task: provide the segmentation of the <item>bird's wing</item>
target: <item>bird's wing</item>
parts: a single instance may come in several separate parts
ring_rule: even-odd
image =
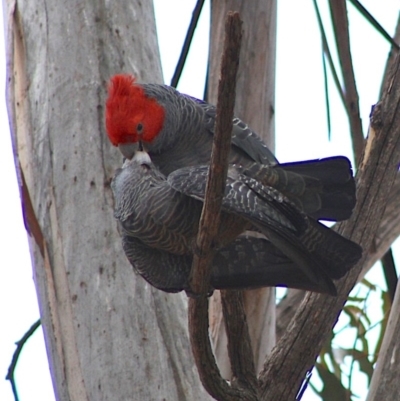
[[[234,117],[233,122],[232,136],[231,141],[237,153],[236,156],[237,159],[232,159],[231,162],[240,162],[240,158],[243,157],[249,161],[253,161],[258,163],[271,165],[272,164],[278,164],[277,160],[273,154],[259,136],[250,129],[241,119]],[[214,134],[214,130],[216,115],[216,107],[214,106],[194,98],[190,98],[195,101],[205,114],[205,125],[210,133]]]
[[[223,211],[241,216],[259,228],[277,248],[298,265],[308,277],[316,283],[330,285],[329,277],[339,278],[351,268],[361,256],[361,248],[357,245],[332,231],[306,215],[279,191],[242,174],[232,166],[229,170],[222,207]],[[200,200],[204,199],[206,180],[208,166],[196,166],[178,170],[168,176],[168,181],[175,190]]]
[[[323,282],[318,284],[313,281],[299,268],[297,264],[287,257],[266,239],[242,235],[225,247],[219,250],[214,257],[212,264],[211,285],[217,289],[243,289],[258,288],[268,286],[280,286],[325,293],[336,294],[332,291],[333,285],[328,278]]]
[[[325,293],[336,294],[332,290],[334,284],[329,285],[316,283],[308,278],[298,267],[295,263],[284,255],[268,241],[264,239],[241,236],[217,252],[212,262],[211,273],[211,287],[217,289],[248,289],[269,286],[281,286]],[[192,255],[176,255],[162,250],[149,247],[137,238],[123,235],[123,247],[127,257],[134,269],[138,273],[153,286],[167,292],[177,292],[185,289],[190,294],[189,279],[192,263]]]

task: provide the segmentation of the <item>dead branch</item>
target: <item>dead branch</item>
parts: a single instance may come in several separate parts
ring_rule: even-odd
[[[202,383],[208,392],[218,400],[256,400],[254,393],[255,389],[250,387],[246,388],[230,386],[222,377],[217,366],[212,351],[208,331],[208,301],[207,297],[209,289],[210,269],[213,253],[211,248],[212,242],[218,232],[220,211],[227,173],[235,96],[235,88],[240,48],[242,23],[238,13],[229,13],[227,19],[225,27],[225,41],[218,92],[217,113],[215,132],[209,173],[203,209],[201,217],[192,270],[191,287],[192,292],[199,295],[189,300],[189,330],[193,353]],[[242,369],[236,369],[240,378],[237,383],[246,383],[247,375],[242,375]],[[247,365],[248,355],[241,358]],[[247,325],[243,330],[248,335]],[[245,369],[247,374],[249,369]]]

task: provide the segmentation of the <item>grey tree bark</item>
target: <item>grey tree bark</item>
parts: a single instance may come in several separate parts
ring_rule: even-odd
[[[113,211],[110,181],[114,171],[122,162],[119,153],[111,147],[105,135],[103,117],[106,83],[111,74],[123,71],[133,73],[142,81],[161,82],[161,71],[152,3],[134,0],[117,2],[9,0],[7,4],[8,61],[7,94],[15,161],[21,185],[21,195],[27,224],[31,234],[30,243],[34,273],[50,367],[57,400],[210,400],[203,389],[194,365],[188,339],[185,302],[181,295],[167,295],[146,285],[142,278],[135,276],[122,250]]]
[[[271,150],[274,150],[274,120],[276,40],[276,0],[259,0],[250,2],[241,0],[212,1],[212,12],[210,50],[211,57],[210,68],[208,101],[215,103],[216,99],[220,57],[222,52],[224,21],[227,11],[238,11],[243,21],[243,36],[236,92],[235,114],[248,123],[266,142]],[[265,357],[275,344],[275,289],[264,288],[245,292],[244,299],[247,318],[253,350],[256,371],[261,370]],[[222,375],[226,378],[230,378],[230,367],[228,357],[226,352],[227,344],[225,329],[222,318],[220,299],[217,291],[210,302],[210,326],[217,359]]]
[[[375,369],[373,374],[367,399],[367,401],[376,401],[386,399],[398,399],[400,396],[400,383],[398,379],[399,375],[398,351],[400,344],[399,335],[398,337],[400,322],[399,312],[400,308],[400,282],[398,281],[396,289],[395,297],[392,304],[388,322]],[[400,182],[399,173],[397,173],[397,178],[393,187],[385,213],[384,219],[377,235],[377,244],[375,252],[379,251],[383,244],[388,249],[391,244],[390,240],[393,240],[400,235],[399,208],[399,201]],[[391,72],[395,67],[399,52],[393,49],[388,59],[381,90],[382,95],[392,85]],[[398,44],[400,41],[400,15],[399,13],[394,39]]]

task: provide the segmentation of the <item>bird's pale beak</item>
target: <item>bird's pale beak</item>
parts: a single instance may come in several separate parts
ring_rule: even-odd
[[[118,147],[123,156],[128,159],[132,159],[136,151],[138,151],[142,146],[137,143],[126,143],[122,144],[119,144]]]

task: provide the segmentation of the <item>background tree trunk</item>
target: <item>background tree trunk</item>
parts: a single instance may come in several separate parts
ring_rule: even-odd
[[[161,82],[161,73],[152,3],[139,1],[99,2],[21,0],[8,2],[8,105],[16,164],[19,177],[25,176],[34,211],[28,211],[27,191],[22,191],[26,219],[30,217],[29,227],[36,240],[30,239],[34,273],[51,372],[57,400],[205,400],[210,398],[203,390],[193,361],[188,339],[184,297],[180,295],[168,295],[152,288],[134,274],[123,252],[113,213],[113,201],[110,188],[110,179],[122,160],[117,150],[112,149],[105,135],[103,118],[106,83],[111,74],[123,71],[132,72],[142,81]],[[31,221],[36,216],[38,223],[37,228]]]
[[[224,20],[228,11],[238,11],[243,21],[243,27],[244,31],[236,91],[235,114],[249,124],[251,128],[261,136],[273,152],[274,148],[274,118],[276,39],[276,0],[259,0],[250,2],[241,0],[212,1],[212,7],[210,51],[211,56],[209,74],[208,100],[212,103],[216,103],[220,57],[223,44]],[[256,370],[260,370],[267,354],[275,343],[275,289],[265,288],[244,292],[245,307],[252,345]],[[230,375],[230,368],[226,350],[226,337],[218,291],[210,304],[210,322],[215,351],[221,373],[227,379]]]

